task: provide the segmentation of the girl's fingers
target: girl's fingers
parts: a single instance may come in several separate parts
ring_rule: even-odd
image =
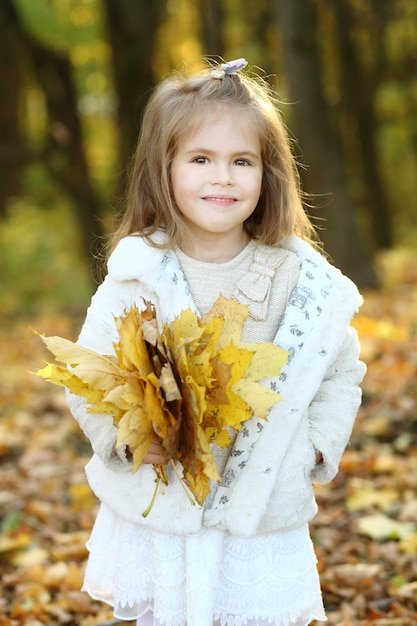
[[[142,463],[147,464],[166,464],[169,460],[166,456],[161,444],[162,444],[161,439],[156,435],[154,435],[148,451],[143,460]],[[129,448],[129,451],[133,454],[134,450],[135,449]]]

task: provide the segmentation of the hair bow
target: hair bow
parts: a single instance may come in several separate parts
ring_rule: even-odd
[[[220,69],[212,69],[211,75],[216,78],[221,78],[227,75],[235,75],[239,71],[245,67],[248,63],[245,58],[241,58],[220,64]]]

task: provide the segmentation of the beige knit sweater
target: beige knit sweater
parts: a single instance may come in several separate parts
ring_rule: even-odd
[[[272,248],[273,253],[268,255],[264,248],[251,241],[237,256],[225,263],[211,263],[193,259],[177,248],[175,252],[180,263],[191,292],[192,297],[201,315],[209,311],[220,294],[229,299],[234,298],[249,305],[249,317],[245,325],[243,336],[245,341],[265,342],[273,341],[285,310],[290,295],[297,283],[300,269],[300,262],[295,254],[282,248]]]

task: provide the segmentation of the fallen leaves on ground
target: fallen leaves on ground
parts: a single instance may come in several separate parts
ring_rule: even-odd
[[[320,511],[310,526],[317,554],[329,626],[416,626],[417,615],[417,262],[411,255],[392,253],[382,260],[383,289],[365,294],[365,304],[355,321],[362,343],[362,354],[369,367],[363,384],[364,402],[360,410],[350,445],[343,458],[339,474],[331,484],[315,487]],[[0,381],[0,626],[95,626],[116,624],[110,608],[92,600],[80,590],[87,556],[85,544],[96,514],[97,503],[85,483],[84,466],[90,455],[89,446],[66,408],[63,391],[30,374],[47,355],[28,326],[33,326],[45,333],[75,338],[83,317],[50,315],[34,320],[2,320],[0,335],[2,350],[2,368]]]

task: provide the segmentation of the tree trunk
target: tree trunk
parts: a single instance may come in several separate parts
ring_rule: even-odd
[[[18,120],[19,102],[19,92],[20,74],[18,62],[19,56],[19,38],[14,17],[14,10],[9,1],[0,4],[0,91],[2,95],[0,99],[0,216],[5,217],[8,200],[19,192],[20,186],[19,164],[22,159],[22,147]]]
[[[352,38],[354,27],[350,8],[345,0],[335,0],[333,4],[336,16],[337,34],[337,39],[340,51],[341,67],[341,89],[347,111],[353,116],[357,131],[366,195],[367,211],[371,219],[372,231],[377,248],[389,248],[393,244],[389,213],[380,174],[376,143],[376,136],[377,124],[373,102],[374,92],[372,81],[366,79],[357,55]]]
[[[82,237],[85,258],[93,267],[100,250],[100,238],[103,234],[100,218],[100,202],[93,188],[85,153],[81,124],[77,111],[77,96],[73,80],[71,63],[67,57],[45,48],[26,33],[25,39],[28,51],[32,60],[35,76],[44,92],[47,104],[49,123],[49,135],[46,150],[46,164],[52,175],[65,190],[73,202],[74,209]]]
[[[225,50],[223,32],[223,5],[222,0],[198,0],[202,39],[206,55],[216,57],[223,57]]]
[[[113,54],[113,64],[114,78],[118,101],[118,126],[120,141],[120,157],[123,169],[130,159],[137,140],[142,112],[145,106],[154,83],[152,64],[157,26],[159,22],[159,16],[162,3],[154,0],[104,0],[104,5],[106,12],[108,34]]]
[[[365,252],[359,234],[354,214],[353,204],[348,192],[340,149],[329,123],[321,82],[321,69],[319,49],[317,40],[318,34],[315,9],[311,0],[275,0],[280,32],[284,67],[289,88],[290,99],[293,103],[294,128],[303,152],[303,162],[306,166],[303,175],[305,191],[320,199],[321,204],[320,217],[325,219],[324,228],[320,233],[326,250],[336,265],[362,287],[375,286],[375,277],[369,256]]]
[[[11,68],[14,89],[21,89],[22,85],[20,76],[17,87],[15,83],[20,67],[25,66],[29,67],[44,93],[48,111],[49,134],[45,144],[37,154],[30,152],[26,146],[16,144],[14,160],[11,164],[10,179],[19,175],[19,165],[41,158],[52,175],[65,190],[73,202],[74,208],[81,233],[85,259],[93,265],[98,249],[97,237],[102,235],[101,223],[98,219],[99,211],[99,202],[92,186],[84,150],[81,125],[77,112],[77,96],[73,81],[71,64],[66,56],[48,49],[35,39],[26,29],[11,0],[3,0],[2,9],[3,16],[7,12],[9,32],[14,34],[14,44],[11,48],[15,55]],[[10,114],[10,121],[13,137],[17,137],[15,128],[17,107],[14,93],[11,101],[16,105],[16,111]],[[5,185],[4,189],[10,194],[10,189]]]

